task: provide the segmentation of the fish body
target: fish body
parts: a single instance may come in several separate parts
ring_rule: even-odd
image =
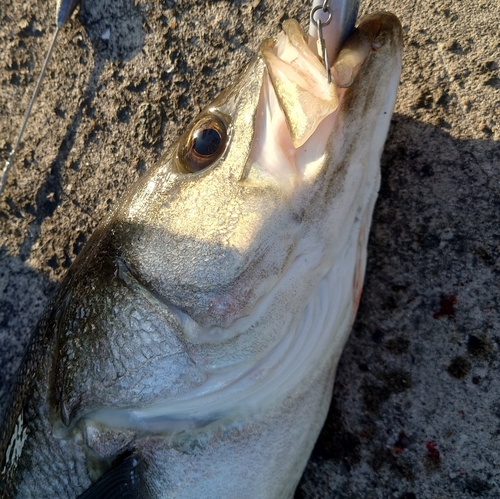
[[[241,76],[196,118],[156,167],[143,176],[98,228],[67,274],[54,300],[38,324],[20,370],[0,449],[0,498],[94,498],[104,497],[157,498],[291,498],[328,411],[336,366],[350,330],[361,295],[369,227],[380,180],[379,161],[393,109],[400,72],[402,36],[399,21],[388,13],[365,17],[344,46],[332,68],[332,76],[350,85],[328,85],[325,71],[294,21],[287,21],[278,40],[266,40]]]

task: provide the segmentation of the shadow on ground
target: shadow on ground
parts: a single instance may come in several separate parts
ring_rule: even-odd
[[[382,184],[371,231],[365,287],[356,323],[340,363],[329,416],[295,498],[380,498],[395,497],[399,499],[499,497],[495,470],[498,464],[500,412],[500,377],[499,373],[500,318],[498,279],[500,270],[500,177],[497,170],[500,144],[492,140],[458,140],[439,128],[418,122],[402,115],[395,115],[382,159]]]

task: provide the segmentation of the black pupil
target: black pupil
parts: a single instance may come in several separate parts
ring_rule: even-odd
[[[222,139],[220,133],[216,129],[210,128],[206,128],[198,131],[193,138],[193,148],[195,152],[199,155],[204,156],[210,156],[218,151]]]

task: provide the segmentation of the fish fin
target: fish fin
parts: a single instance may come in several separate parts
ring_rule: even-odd
[[[147,465],[145,464],[142,456],[137,451],[127,455],[100,477],[101,478],[76,498],[79,499],[149,499],[150,495],[148,486],[144,477],[143,473]]]

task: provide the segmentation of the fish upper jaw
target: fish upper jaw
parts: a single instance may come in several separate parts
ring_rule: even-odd
[[[338,95],[336,86],[328,83],[324,66],[308,46],[301,28],[296,20],[291,19],[283,22],[283,31],[276,40],[268,39],[263,42],[260,48],[260,54],[266,64],[267,70],[286,122],[292,142],[295,148],[302,146],[312,135],[321,121],[338,107]]]

